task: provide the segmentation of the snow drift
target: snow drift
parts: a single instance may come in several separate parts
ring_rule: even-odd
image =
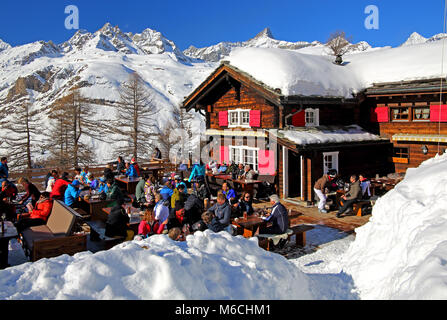
[[[447,299],[447,211],[446,207],[447,199],[447,176],[443,173],[447,172],[447,154],[427,160],[415,169],[408,169],[404,180],[392,190],[378,200],[373,208],[372,217],[368,223],[356,230],[356,239],[345,254],[343,260],[344,270],[351,275],[358,290],[361,299]]]
[[[265,251],[259,247],[256,240],[248,240],[240,236],[234,237],[225,232],[216,234],[209,231],[188,236],[186,242],[174,242],[165,235],[155,235],[143,241],[126,242],[111,249],[93,254],[87,251],[79,253],[72,257],[65,255],[50,259],[43,259],[33,263],[27,263],[0,271],[0,299],[44,299],[71,300],[142,299],[151,300],[172,299],[176,300],[185,299],[233,299],[248,300],[271,299],[312,299],[307,276],[282,256]]]

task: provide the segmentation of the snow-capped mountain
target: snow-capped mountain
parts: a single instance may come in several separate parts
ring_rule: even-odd
[[[445,33],[441,33],[431,36],[433,37],[427,38],[423,37],[423,36],[416,32],[413,32],[409,37],[401,46],[415,45],[437,41],[447,38],[447,34]]]
[[[2,51],[10,48],[11,46],[7,43],[0,39],[0,51]]]
[[[136,70],[145,82],[147,91],[151,93],[153,102],[158,110],[157,123],[162,129],[173,117],[173,113],[186,96],[207,77],[217,64],[197,62],[183,54],[172,41],[165,38],[161,33],[148,29],[139,34],[124,33],[117,27],[107,24],[93,34],[83,30],[77,31],[67,42],[57,45],[52,42],[39,41],[15,47],[8,47],[0,52],[0,111],[8,121],[11,116],[6,111],[26,96],[33,104],[33,109],[39,110],[39,120],[44,128],[50,128],[49,109],[57,100],[69,94],[71,88],[78,87],[83,95],[89,99],[91,107],[95,113],[95,118],[105,120],[113,118],[113,110],[109,107],[119,101],[119,85],[128,80],[128,75]],[[96,158],[101,162],[113,160],[116,146],[91,139],[86,137],[84,143],[91,145],[96,152]],[[197,114],[195,129],[200,130],[201,121]],[[43,141],[49,137],[40,136]],[[6,153],[0,149],[1,154]]]
[[[325,45],[318,41],[308,42],[304,41],[292,42],[284,41],[275,39],[270,29],[269,28],[265,28],[253,38],[244,42],[221,42],[212,46],[202,48],[198,48],[191,46],[183,52],[186,56],[212,62],[217,62],[230,55],[231,51],[236,48],[246,47],[269,48],[276,48],[294,50],[300,50],[304,53],[321,54],[329,54]],[[367,42],[363,41],[356,44],[351,44],[349,52],[351,53],[369,50],[372,48]]]

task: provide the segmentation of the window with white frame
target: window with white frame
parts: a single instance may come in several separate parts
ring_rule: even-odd
[[[325,175],[330,169],[334,169],[338,171],[338,158],[339,152],[326,152],[328,153],[323,153],[323,168]]]
[[[237,109],[235,110],[230,110],[228,111],[229,123],[229,127],[250,127],[250,110]]]
[[[305,122],[306,126],[319,126],[319,109],[316,109],[308,108],[306,109],[305,110]]]
[[[250,147],[244,146],[229,146],[230,160],[237,164],[242,163],[243,165],[247,165],[247,164],[251,165],[252,169],[256,171],[258,171],[258,153],[259,149],[257,148]]]

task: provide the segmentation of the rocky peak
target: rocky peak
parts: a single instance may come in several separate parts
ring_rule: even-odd
[[[266,38],[275,39],[269,27],[266,27],[253,38],[252,39]]]
[[[5,42],[0,39],[0,52],[7,49],[11,48],[11,46],[9,44]]]
[[[428,40],[426,38],[422,36],[418,33],[417,32],[413,32],[410,36],[401,46],[405,46],[419,44],[424,43]]]

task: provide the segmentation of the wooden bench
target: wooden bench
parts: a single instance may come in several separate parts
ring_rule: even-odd
[[[295,240],[296,246],[304,247],[306,244],[306,238],[305,233],[310,230],[314,229],[314,226],[301,224],[303,225],[299,225],[293,226],[288,229],[287,233],[280,235],[269,236],[261,234],[257,237],[261,239],[259,246],[270,252],[274,247],[273,239],[277,236],[284,237],[284,240],[289,241],[294,234],[295,236]]]
[[[79,229],[80,219],[82,217],[71,208],[67,206],[61,201],[54,200],[52,210],[46,224],[25,229],[21,234],[23,247],[26,255],[28,255],[33,262],[43,258],[49,258],[58,256],[64,254],[72,255],[79,252],[87,250],[87,240],[85,234],[74,234]]]
[[[368,211],[371,207],[371,202],[368,200],[364,200],[356,202],[353,205],[353,213],[357,216],[361,217],[366,209],[368,209]]]
[[[96,220],[94,221],[86,221],[86,223],[90,228],[90,240],[93,241],[100,241],[104,242],[105,248],[107,250],[118,244],[123,242],[125,239],[125,237],[109,237],[105,235],[105,230],[106,226],[105,222],[104,222],[100,220]]]

